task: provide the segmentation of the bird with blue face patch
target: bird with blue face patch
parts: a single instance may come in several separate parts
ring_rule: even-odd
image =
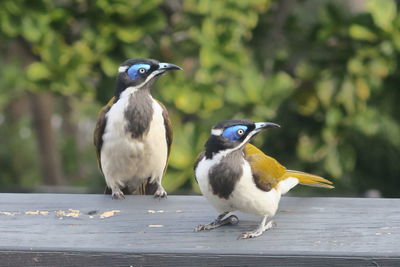
[[[257,237],[272,227],[274,223],[269,219],[276,214],[281,196],[298,184],[318,187],[333,188],[332,183],[322,177],[298,171],[288,170],[273,158],[266,155],[256,147],[248,143],[253,137],[263,130],[280,126],[274,123],[266,122],[255,123],[249,120],[231,120],[220,122],[211,129],[211,135],[205,145],[205,151],[199,155],[194,168],[196,179],[202,193],[220,214],[217,219],[209,224],[196,226],[195,231],[208,230],[224,225],[238,223],[238,218],[234,215],[226,217],[231,211],[239,211],[262,216],[262,220],[259,226],[253,231],[243,233],[238,237],[242,239]]]
[[[167,194],[161,183],[166,168],[172,140],[172,127],[166,108],[151,96],[151,86],[158,77],[169,70],[182,70],[178,66],[168,63],[161,63],[156,60],[139,58],[126,60],[119,68],[114,96],[105,107],[101,109],[94,133],[94,143],[96,148],[98,164],[107,184],[107,192],[111,191],[113,198],[117,199],[124,198],[124,194],[152,194],[156,197],[165,197]]]

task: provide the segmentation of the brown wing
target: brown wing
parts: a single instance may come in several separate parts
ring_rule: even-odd
[[[253,176],[254,181],[259,189],[266,191],[269,191],[277,185],[280,181],[285,179],[286,168],[273,158],[266,155],[263,152],[253,145],[247,144],[244,151],[246,159],[250,164],[252,170]]]
[[[165,129],[166,131],[166,138],[168,150],[167,151],[167,162],[168,164],[168,159],[170,154],[172,142],[173,140],[173,133],[171,120],[170,120],[168,112],[166,108],[161,102],[157,100],[158,104],[159,103],[163,110],[162,114],[163,116]],[[166,166],[164,172],[166,171],[167,165]]]
[[[96,153],[98,165],[101,171],[102,171],[101,162],[101,150],[103,142],[103,141],[102,137],[106,126],[106,113],[110,110],[111,106],[115,103],[115,97],[113,97],[107,104],[106,106],[102,107],[102,109],[100,110],[96,126],[94,132],[94,144],[96,148]]]

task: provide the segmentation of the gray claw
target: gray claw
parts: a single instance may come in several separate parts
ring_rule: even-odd
[[[202,231],[203,230],[208,230],[205,228],[208,228],[206,227],[210,225],[199,225],[194,228],[194,232]]]
[[[237,225],[239,222],[239,220],[237,216],[233,215],[230,216],[225,219],[221,221],[222,225]]]
[[[159,199],[163,198],[167,198],[167,193],[164,189],[164,188],[160,186],[154,194],[154,197]]]
[[[243,232],[245,233],[241,233],[237,239],[247,239],[257,237],[261,235],[263,233],[261,232],[262,233],[254,232]]]
[[[273,221],[270,221],[260,227],[259,227],[253,231],[245,232],[240,234],[237,239],[243,239],[254,238],[260,236],[266,231],[270,229],[276,225],[277,224]]]
[[[230,225],[235,225],[239,223],[239,220],[237,216],[233,215],[230,216],[220,221],[217,220],[212,222],[213,223],[203,225],[199,225],[193,229],[196,232],[204,230],[211,230],[217,228],[221,226]]]
[[[118,199],[122,200],[120,199],[125,199],[125,197],[122,191],[118,190],[119,191],[113,191],[112,194],[112,199]]]

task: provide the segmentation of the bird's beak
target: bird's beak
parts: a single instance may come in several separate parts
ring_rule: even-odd
[[[254,131],[256,132],[260,132],[262,130],[269,128],[280,128],[280,125],[270,122],[257,122],[259,123],[255,123],[255,127]]]
[[[250,132],[242,144],[243,144],[247,143],[250,139],[257,135],[263,130],[264,130],[268,128],[279,128],[280,126],[280,125],[270,122],[256,122],[258,123],[253,123],[255,124],[255,128]]]
[[[176,65],[169,63],[159,63],[159,67],[158,71],[162,71],[163,72],[171,70],[183,70],[182,68]]]

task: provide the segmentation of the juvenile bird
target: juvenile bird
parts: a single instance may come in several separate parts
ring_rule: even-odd
[[[152,194],[156,197],[164,197],[168,195],[160,183],[166,168],[172,140],[172,127],[166,108],[159,102],[153,98],[150,92],[153,82],[162,74],[170,70],[182,70],[179,66],[168,63],[161,63],[152,59],[139,58],[126,60],[119,68],[114,96],[101,110],[94,133],[94,142],[96,149],[98,164],[104,176],[108,187],[106,191],[111,190],[113,199],[124,198],[124,193]]]
[[[277,124],[269,122],[261,122],[255,123],[249,120],[231,120],[220,122],[211,129],[211,135],[205,145],[205,152],[200,154],[195,164],[195,176],[202,193],[220,214],[217,219],[209,224],[196,226],[195,231],[214,229],[222,225],[239,223],[237,217],[233,215],[223,219],[228,213],[236,210],[261,216],[263,217],[261,223],[254,231],[244,232],[238,237],[242,239],[257,237],[272,227],[273,223],[269,218],[275,215],[281,196],[298,184],[328,188],[333,188],[332,182],[318,176],[298,171],[288,170],[273,158],[266,155],[256,147],[248,143],[252,138],[261,131],[273,127],[281,127]]]

